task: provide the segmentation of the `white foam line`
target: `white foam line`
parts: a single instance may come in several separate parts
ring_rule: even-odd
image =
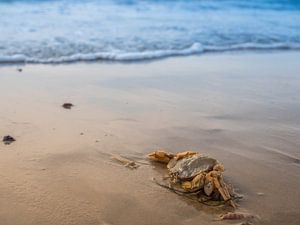
[[[0,63],[40,63],[44,64],[59,63],[65,63],[81,61],[111,60],[112,61],[133,61],[155,59],[173,56],[183,56],[188,55],[199,54],[205,52],[221,52],[225,51],[246,50],[287,50],[289,49],[300,50],[300,44],[296,44],[290,45],[284,43],[268,44],[248,43],[238,44],[230,46],[222,47],[224,46],[208,46],[204,47],[199,43],[195,43],[188,48],[180,50],[158,50],[154,51],[134,52],[123,53],[121,52],[103,52],[84,54],[79,53],[69,56],[63,56],[55,58],[50,58],[46,59],[27,57],[21,54],[10,56],[0,56]]]

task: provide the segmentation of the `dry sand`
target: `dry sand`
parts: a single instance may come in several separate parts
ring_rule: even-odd
[[[232,183],[244,197],[239,203],[239,210],[250,212],[261,217],[257,224],[300,225],[300,76],[299,53],[258,53],[212,55],[167,59],[153,62],[128,64],[110,63],[81,63],[65,65],[25,65],[22,72],[18,72],[15,65],[0,66],[0,137],[10,134],[18,140],[10,145],[0,144],[0,225],[141,225],[152,224],[159,225],[232,224],[225,221],[212,221],[224,210],[194,203],[154,184],[151,178],[161,176],[159,169],[143,164],[139,169],[132,171],[111,160],[110,154],[118,154],[145,162],[144,155],[157,148],[164,148],[173,152],[192,149],[217,158],[226,166],[225,178]],[[76,106],[70,110],[61,107],[64,102],[71,102]]]

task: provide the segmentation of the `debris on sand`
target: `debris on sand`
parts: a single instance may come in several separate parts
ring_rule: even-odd
[[[22,72],[24,70],[21,68],[17,68],[18,73],[19,72]]]
[[[167,184],[163,184],[158,182],[155,183],[172,190],[176,193],[184,194],[188,195],[193,194],[198,202],[207,204],[209,201],[221,203],[217,205],[228,204],[234,208],[236,207],[233,201],[236,197],[231,187],[225,183],[222,173],[224,172],[224,166],[215,159],[210,157],[204,156],[196,152],[190,151],[181,152],[177,154],[173,154],[162,150],[151,152],[148,156],[150,160],[167,164],[166,168],[168,171]]]
[[[5,145],[8,145],[17,140],[13,137],[9,135],[6,136],[4,136],[2,141],[3,141]]]
[[[234,220],[241,221],[239,224],[240,225],[249,225],[260,224],[259,219],[260,221],[260,217],[259,216],[248,213],[240,212],[227,212],[226,214],[220,215],[219,219],[217,220],[229,220],[236,221]]]
[[[117,161],[122,164],[126,167],[130,169],[136,169],[140,166],[135,162],[136,161],[130,160],[119,155],[112,155],[111,157],[112,159]]]
[[[65,103],[61,106],[66,109],[71,109],[74,105],[71,103]]]
[[[235,220],[250,219],[254,219],[255,217],[254,215],[246,213],[236,212],[228,212],[228,213],[221,215],[220,218],[222,220]]]

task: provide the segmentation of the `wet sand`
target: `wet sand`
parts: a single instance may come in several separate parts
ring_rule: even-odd
[[[144,159],[145,154],[158,148],[163,148],[174,152],[190,149],[218,158],[226,167],[225,177],[244,197],[238,204],[238,209],[258,215],[261,219],[256,224],[286,224],[295,225],[300,223],[300,68],[299,63],[300,53],[291,52],[287,53],[254,53],[240,54],[234,53],[166,59],[152,62],[127,64],[111,63],[81,63],[65,65],[25,65],[22,72],[18,72],[15,65],[0,66],[0,137],[10,134],[18,140],[10,145],[0,144],[0,213],[1,225],[59,225],[101,225],[192,224],[232,224],[227,221],[213,221],[224,209],[197,204],[160,187],[153,183],[152,178],[161,176],[160,169],[148,164]],[[118,154],[145,163],[138,170],[130,170],[112,160],[109,154]],[[70,111],[61,107],[64,102],[71,102],[75,105]]]

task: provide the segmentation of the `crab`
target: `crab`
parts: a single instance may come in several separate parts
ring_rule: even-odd
[[[176,154],[169,153],[163,150],[159,150],[149,154],[148,157],[152,160],[167,164],[167,168],[169,173],[170,185],[179,184],[184,191],[191,192],[203,190],[207,196],[211,196],[215,192],[221,195],[225,202],[229,202],[230,205],[235,208],[235,204],[232,200],[227,186],[223,179],[222,172],[224,172],[224,166],[215,159],[210,157],[204,156],[196,152],[191,151],[187,151]]]

